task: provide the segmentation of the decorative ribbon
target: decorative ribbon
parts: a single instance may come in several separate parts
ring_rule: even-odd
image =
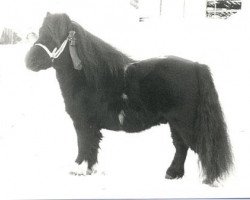
[[[76,49],[76,44],[75,31],[70,31],[69,33],[68,40],[70,41],[69,48],[70,53],[73,63],[74,68],[78,70],[81,70],[82,68],[81,60],[79,59]]]

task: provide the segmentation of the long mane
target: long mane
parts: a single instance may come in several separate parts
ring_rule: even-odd
[[[126,55],[89,32],[81,27],[77,22],[73,22],[73,28],[76,32],[76,36],[77,40],[76,44],[77,50],[83,66],[83,70],[85,77],[89,84],[98,88],[106,84],[116,84],[123,79],[124,69],[126,65],[134,61]]]

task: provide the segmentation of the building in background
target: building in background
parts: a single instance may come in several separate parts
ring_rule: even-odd
[[[171,19],[176,20],[174,19],[193,18],[202,18],[206,17],[206,0],[198,0],[200,1],[194,0],[130,0],[130,4],[137,10],[138,10],[139,16],[140,21],[144,21],[146,19],[155,18],[159,17],[167,19]]]
[[[207,3],[206,16],[210,18],[221,18],[226,19],[232,15],[238,12],[242,7],[242,1],[240,0],[207,0]]]
[[[238,12],[242,7],[242,0],[198,0],[200,1],[194,0],[130,0],[130,4],[138,11],[139,15],[139,20],[142,21],[151,18],[159,17],[169,19],[199,19],[208,17],[209,18],[221,18],[225,19]]]

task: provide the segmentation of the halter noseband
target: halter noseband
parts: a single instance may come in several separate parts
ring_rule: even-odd
[[[35,46],[39,46],[43,48],[50,57],[52,60],[52,62],[61,55],[65,48],[69,40],[70,42],[69,48],[70,52],[70,53],[73,63],[75,69],[80,70],[82,69],[81,61],[78,56],[77,53],[75,45],[76,41],[75,35],[75,31],[70,31],[68,36],[64,41],[59,48],[58,50],[57,47],[54,48],[52,52],[44,45],[40,43],[35,44]]]
[[[60,56],[62,52],[63,52],[66,45],[68,41],[68,37],[62,44],[58,50],[56,46],[52,52],[50,52],[50,51],[46,46],[40,43],[34,44],[37,46],[39,46],[43,48],[50,57],[52,60],[52,61]]]

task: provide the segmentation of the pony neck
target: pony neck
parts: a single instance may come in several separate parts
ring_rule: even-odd
[[[73,23],[74,30],[76,31],[77,43],[77,51],[83,66],[83,72],[89,84],[100,86],[102,86],[105,84],[101,81],[108,79],[115,84],[119,79],[123,78],[124,70],[126,65],[133,62],[133,60],[123,53],[119,51],[99,38],[90,33],[84,29],[77,23]]]

